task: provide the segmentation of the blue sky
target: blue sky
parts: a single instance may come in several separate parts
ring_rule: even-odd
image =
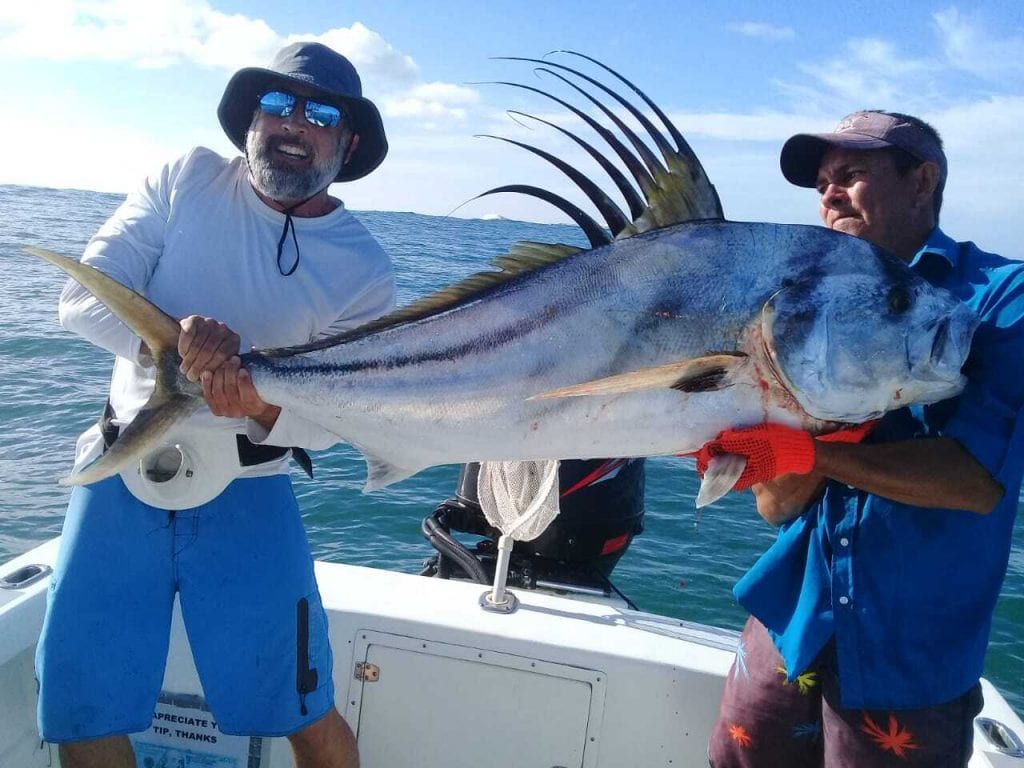
[[[383,111],[392,151],[382,167],[364,180],[331,188],[350,208],[446,214],[487,188],[507,183],[538,183],[582,202],[572,186],[542,161],[516,148],[474,135],[495,133],[533,143],[569,158],[603,185],[601,174],[552,129],[520,126],[505,113],[509,107],[533,113],[588,133],[550,102],[483,81],[516,80],[567,95],[551,77],[537,78],[529,65],[492,59],[504,55],[538,57],[553,49],[574,49],[599,58],[635,82],[665,110],[690,141],[720,192],[728,219],[816,223],[815,193],[786,185],[778,171],[778,148],[793,132],[829,130],[845,113],[865,107],[911,112],[931,121],[945,137],[951,172],[942,222],[949,234],[1022,259],[1024,149],[1024,3],[847,0],[843,3],[675,2],[443,2],[425,3],[349,0],[333,3],[239,0],[33,0],[0,6],[0,100],[11,108],[0,127],[5,152],[0,164],[0,182],[125,192],[166,161],[199,144],[233,154],[215,119],[215,107],[230,75],[242,66],[265,65],[280,46],[297,39],[318,39],[350,57],[362,75],[365,92]],[[493,215],[541,221],[563,220],[557,210],[514,194],[466,203],[456,216]]]

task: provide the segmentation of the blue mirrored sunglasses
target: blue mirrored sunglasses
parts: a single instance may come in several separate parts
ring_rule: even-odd
[[[334,127],[340,123],[343,115],[341,110],[335,106],[304,99],[304,117],[311,124],[318,127]],[[294,110],[298,98],[293,94],[282,91],[270,91],[261,96],[259,102],[260,109],[266,113],[279,118],[284,118],[290,116]]]

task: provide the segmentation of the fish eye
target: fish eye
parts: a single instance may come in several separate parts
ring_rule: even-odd
[[[900,286],[896,286],[890,290],[887,300],[890,311],[895,314],[901,314],[909,310],[912,304],[912,299],[908,290],[904,287]]]

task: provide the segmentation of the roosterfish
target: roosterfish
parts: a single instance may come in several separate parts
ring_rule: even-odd
[[[519,242],[488,269],[356,329],[298,346],[250,351],[241,357],[262,400],[316,421],[362,453],[368,465],[367,491],[381,488],[435,465],[488,461],[506,462],[669,455],[693,452],[725,430],[773,422],[821,434],[878,418],[889,410],[955,397],[966,383],[961,373],[976,323],[973,313],[949,293],[932,286],[895,257],[860,239],[817,226],[728,221],[702,165],[672,122],[643,92],[615,71],[582,54],[559,52],[583,58],[629,89],[647,107],[647,112],[599,79],[555,61],[526,59],[591,103],[619,133],[570,102],[532,86],[504,83],[540,94],[565,107],[601,139],[602,150],[566,128],[532,117],[577,143],[606,172],[624,205],[566,162],[537,147],[503,138],[548,161],[571,178],[603,218],[602,224],[564,197],[534,186],[511,184],[482,193],[524,193],[551,202],[581,227],[591,247]],[[171,427],[205,405],[201,389],[178,372],[178,320],[93,267],[51,252],[29,248],[82,284],[145,341],[153,356],[158,381],[150,401],[104,455],[64,482],[86,485],[127,469],[161,445]],[[701,504],[725,494],[743,468],[725,462],[704,474]],[[635,131],[595,91],[615,101],[643,130]]]

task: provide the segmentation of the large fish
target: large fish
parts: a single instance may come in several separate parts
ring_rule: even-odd
[[[433,465],[488,460],[516,461],[604,456],[637,457],[691,452],[726,428],[776,421],[820,433],[878,417],[891,409],[954,397],[965,383],[961,374],[976,320],[962,303],[913,274],[904,263],[862,240],[819,227],[726,221],[702,167],[678,132],[650,100],[615,72],[658,115],[670,138],[654,127],[637,107],[591,77],[557,63],[537,62],[602,108],[632,146],[632,150],[586,113],[544,92],[589,123],[627,166],[641,194],[597,149],[560,127],[610,172],[630,211],[627,215],[584,176],[540,149],[520,145],[562,167],[592,200],[615,237],[565,199],[535,187],[507,186],[490,192],[523,191],[556,203],[586,230],[591,249],[523,243],[495,262],[497,267],[354,331],[307,345],[244,354],[243,359],[262,398],[316,420],[364,453],[369,467],[367,490],[383,487]],[[152,400],[103,457],[68,480],[86,484],[123,470],[157,447],[169,427],[204,404],[200,390],[177,373],[177,321],[95,269],[57,254],[31,249],[81,282],[148,343],[160,372]],[[627,125],[569,77],[581,78],[612,96],[640,121],[661,153],[660,161]]]

